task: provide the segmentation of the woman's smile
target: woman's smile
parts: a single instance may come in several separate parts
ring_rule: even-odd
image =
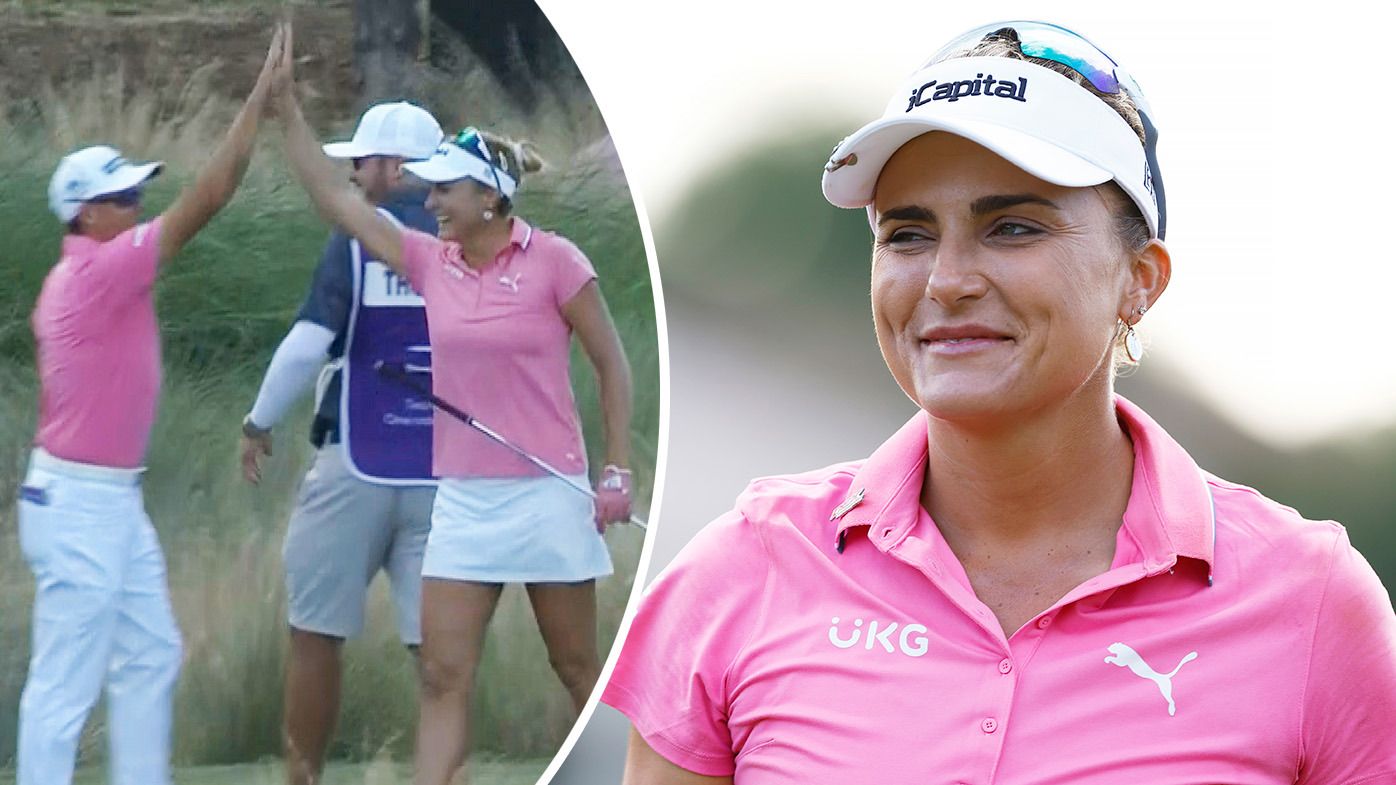
[[[1002,331],[978,324],[965,324],[955,326],[945,325],[932,328],[921,332],[918,337],[920,346],[936,356],[953,358],[982,353],[997,349],[1011,348],[1014,343],[1013,338]]]
[[[1056,186],[1036,178],[980,145],[950,134],[930,132],[906,144],[886,165],[875,191],[877,226],[872,275],[872,301],[878,337],[890,370],[907,394],[924,408],[946,417],[975,416],[1012,409],[1029,411],[1094,379],[1108,380],[1112,332],[1128,265],[1112,230],[1112,214],[1103,197],[1093,189]]]

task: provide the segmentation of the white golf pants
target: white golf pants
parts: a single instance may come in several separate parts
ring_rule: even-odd
[[[172,700],[183,652],[167,589],[165,565],[156,534],[144,510],[137,472],[67,462],[35,449],[20,495],[19,530],[22,551],[36,581],[29,670],[20,705],[17,759],[18,785],[68,785],[72,778],[79,734],[106,681],[110,782],[114,785],[169,785]]]

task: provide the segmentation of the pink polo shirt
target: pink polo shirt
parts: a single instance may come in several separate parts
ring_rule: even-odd
[[[1118,414],[1134,440],[1134,482],[1111,570],[1078,587],[1006,639],[919,501],[927,452],[926,416],[920,413],[865,461],[753,482],[732,511],[703,530],[651,588],[637,613],[603,700],[625,713],[656,752],[685,769],[750,785],[817,783],[822,785],[1061,784],[1396,783],[1396,616],[1377,577],[1334,522],[1311,522],[1251,490],[1202,473],[1183,449],[1138,408],[1119,398]]]
[[[160,341],[152,294],[159,263],[159,220],[136,226],[104,244],[84,236],[68,234],[62,242],[62,257],[45,279],[31,319],[35,336],[40,393],[38,427],[34,443],[56,457],[76,462],[121,468],[136,468],[142,464],[155,418],[161,382]]]
[[[424,298],[432,347],[433,391],[505,438],[567,474],[584,474],[588,466],[569,375],[571,328],[560,309],[597,275],[589,261],[571,242],[555,234],[534,228],[515,216],[509,244],[484,268],[474,271],[463,263],[459,246],[418,231],[404,231],[403,262],[410,283]],[[444,412],[436,411],[433,422],[433,472],[440,477],[513,477],[542,475],[543,471]]]

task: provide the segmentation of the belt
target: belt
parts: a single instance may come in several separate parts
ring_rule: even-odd
[[[56,457],[40,447],[35,447],[30,454],[30,467],[71,478],[127,486],[138,486],[146,467],[130,468],[109,467],[72,461]]]

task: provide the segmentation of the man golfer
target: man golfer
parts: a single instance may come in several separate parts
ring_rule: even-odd
[[[273,356],[252,411],[243,422],[241,446],[242,470],[248,482],[260,482],[260,458],[271,453],[271,429],[319,377],[311,440],[318,452],[303,482],[283,547],[292,642],[285,683],[286,762],[289,782],[302,785],[317,782],[339,710],[342,641],[362,632],[367,587],[381,568],[391,580],[400,637],[413,650],[420,644],[421,567],[435,493],[431,470],[431,402],[374,372],[376,362],[397,363],[429,385],[431,360],[423,301],[404,279],[365,252],[358,242],[337,229],[329,240],[296,321]],[[435,234],[437,221],[425,210],[426,188],[401,170],[402,162],[430,158],[443,137],[440,127],[428,112],[407,102],[378,104],[365,111],[351,141],[324,145],[327,155],[353,161],[351,179],[383,215],[399,225]]]
[[[30,663],[19,711],[17,769],[18,785],[66,785],[72,781],[78,735],[105,682],[108,696],[109,776],[113,785],[168,785],[172,697],[183,653],[169,598],[163,554],[143,504],[140,480],[161,384],[160,340],[151,292],[158,273],[232,197],[246,168],[286,29],[278,28],[259,78],[224,138],[198,176],[160,217],[140,222],[141,187],[161,170],[162,163],[133,164],[110,146],[87,147],[63,158],[48,187],[50,208],[67,227],[60,260],[47,275],[32,315],[40,389],[38,429],[20,496],[18,520],[21,550],[36,579]]]

